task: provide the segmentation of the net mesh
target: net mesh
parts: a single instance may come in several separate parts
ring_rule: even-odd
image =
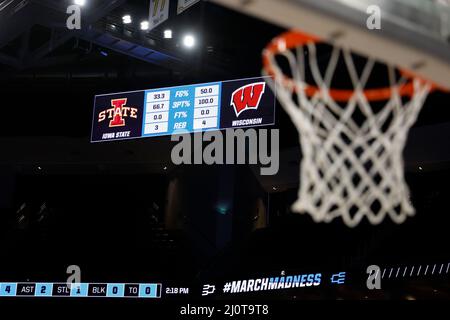
[[[268,73],[272,76],[270,85],[275,89],[279,100],[298,130],[303,157],[300,166],[300,184],[297,201],[291,206],[294,212],[310,214],[315,222],[328,222],[340,216],[348,227],[355,227],[365,216],[371,224],[378,224],[388,215],[395,223],[401,223],[415,212],[409,198],[409,190],[404,178],[403,150],[406,142],[409,129],[413,125],[430,90],[430,84],[418,79],[408,79],[396,76],[396,68],[387,65],[387,76],[391,87],[390,98],[382,102],[382,108],[373,107],[363,91],[374,68],[375,60],[368,57],[361,73],[357,71],[352,54],[348,50],[335,47],[332,51],[326,68],[321,72],[317,58],[316,44],[311,42],[291,50],[281,50],[276,54],[267,54],[272,69]],[[353,92],[346,103],[337,102],[331,97],[329,88],[339,59],[343,60],[351,80]],[[305,65],[307,63],[317,88],[313,94],[307,94],[308,86],[305,80]],[[413,94],[404,99],[399,90],[408,81],[413,87]],[[279,63],[281,56],[287,61],[290,77],[289,82]]]

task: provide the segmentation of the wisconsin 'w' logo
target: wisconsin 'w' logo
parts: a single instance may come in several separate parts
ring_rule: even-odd
[[[237,117],[244,111],[251,109],[258,109],[259,104],[262,96],[265,90],[266,82],[259,82],[243,86],[239,88],[232,93],[231,102]]]

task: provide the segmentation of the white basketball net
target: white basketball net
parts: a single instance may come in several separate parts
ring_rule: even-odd
[[[282,50],[279,54],[287,59],[292,75],[292,81],[288,83],[274,55],[270,56],[273,72],[272,87],[276,87],[277,97],[299,131],[301,147],[303,156],[300,167],[300,186],[297,200],[292,207],[293,212],[310,214],[315,222],[328,222],[340,216],[348,227],[355,227],[365,215],[371,224],[379,224],[388,214],[395,223],[401,223],[409,216],[414,215],[414,209],[409,200],[409,191],[404,178],[403,151],[409,130],[415,121],[430,90],[430,85],[418,79],[413,80],[414,92],[407,102],[402,101],[398,88],[405,83],[405,79],[396,80],[394,67],[388,66],[389,81],[393,90],[390,98],[380,110],[376,112],[367,99],[363,91],[374,66],[375,60],[369,57],[361,75],[357,73],[352,55],[347,49],[334,48],[324,75],[319,70],[315,43],[305,45],[309,58],[309,66],[316,85],[320,89],[310,98],[306,94],[304,46],[300,46],[294,50]],[[341,53],[344,60],[355,92],[344,106],[335,102],[328,92]],[[358,113],[363,115],[363,121],[356,122],[352,116],[358,107]]]

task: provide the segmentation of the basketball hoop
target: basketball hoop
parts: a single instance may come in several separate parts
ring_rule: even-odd
[[[416,120],[429,92],[435,88],[433,84],[409,72],[387,65],[386,82],[390,85],[380,88],[366,88],[377,60],[367,56],[362,71],[358,74],[353,55],[348,49],[333,46],[325,71],[321,70],[317,55],[317,44],[322,43],[319,38],[297,31],[289,31],[274,39],[263,52],[263,73],[272,77],[269,84],[276,90],[278,98],[299,132],[303,157],[300,166],[300,187],[297,200],[292,207],[293,212],[310,214],[315,222],[329,222],[340,216],[348,227],[356,227],[365,216],[373,226],[382,222],[387,215],[397,224],[416,213],[409,199],[409,191],[404,178],[404,167],[402,154],[409,130]],[[338,63],[341,58],[346,68],[351,89],[331,88]],[[311,81],[306,79],[306,60],[307,56]],[[280,65],[284,59],[285,69]]]

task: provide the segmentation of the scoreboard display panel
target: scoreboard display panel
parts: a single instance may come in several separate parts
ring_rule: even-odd
[[[91,141],[96,142],[140,138],[210,130],[218,130],[230,128],[240,128],[273,125],[275,121],[275,94],[266,82],[267,77],[254,78],[198,84],[101,95],[95,96],[93,121]]]
[[[116,283],[33,283],[28,282],[24,283],[0,283],[0,297],[76,297],[119,298],[161,298],[162,287],[161,283],[136,284]]]

